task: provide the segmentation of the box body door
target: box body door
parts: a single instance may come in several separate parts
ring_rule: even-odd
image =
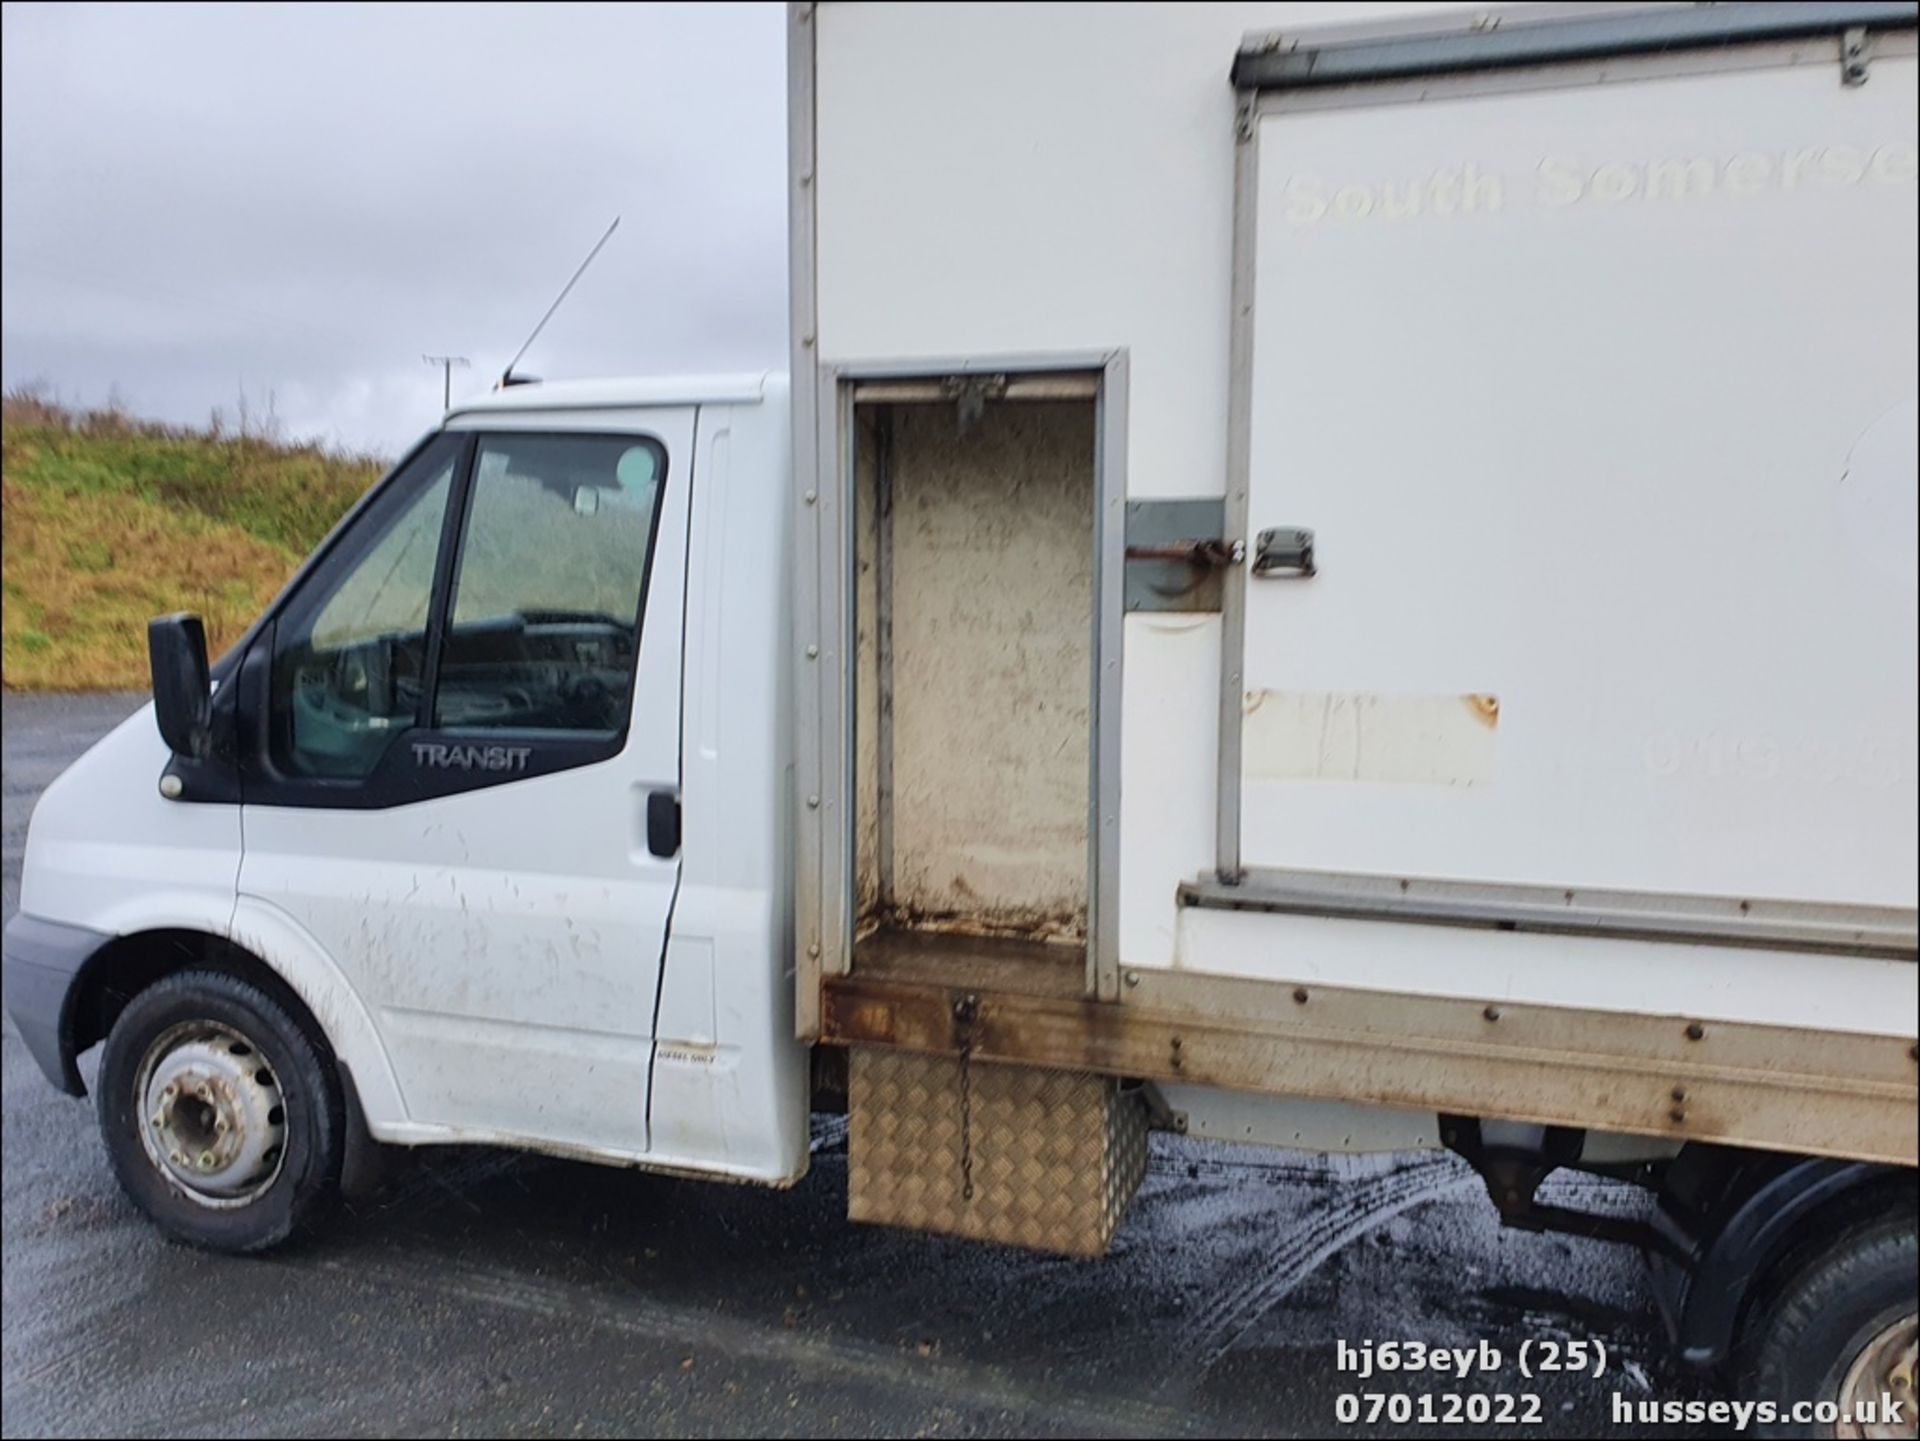
[[[1738,70],[1505,92],[1499,86],[1392,103],[1269,109],[1260,122],[1249,530],[1301,525],[1315,530],[1317,575],[1247,582],[1241,783],[1241,859],[1248,867],[1912,907],[1915,893],[1915,62],[1886,56],[1863,87],[1842,86],[1833,65]]]

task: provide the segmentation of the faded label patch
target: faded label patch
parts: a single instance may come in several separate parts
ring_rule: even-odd
[[[1243,735],[1244,778],[1248,780],[1318,780],[1470,787],[1491,784],[1500,712],[1498,696],[1484,692],[1403,696],[1362,693],[1293,692],[1261,689],[1246,693]]]

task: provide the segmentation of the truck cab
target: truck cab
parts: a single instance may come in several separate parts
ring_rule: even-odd
[[[186,1234],[241,1223],[248,1197],[344,1144],[346,1114],[375,1141],[499,1143],[781,1184],[805,1173],[808,1091],[789,978],[785,731],[787,390],[778,376],[513,386],[455,410],[368,494],[208,677],[206,711],[171,752],[148,705],[51,786],[32,818],[19,918],[7,932],[9,1006],[48,1077],[78,1094],[77,1059],[165,975],[211,970],[256,990],[280,1014],[240,1011],[161,1025],[97,1087],[102,1106],[137,1109],[123,1163]],[[295,1125],[295,1060],[256,1061],[303,1035],[336,1095],[331,1137]],[[156,661],[184,649],[192,689],[192,634],[169,618],[155,623]]]

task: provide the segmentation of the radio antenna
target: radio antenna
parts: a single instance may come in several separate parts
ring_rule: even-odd
[[[496,388],[505,387],[516,383],[513,378],[513,370],[564,300],[613,234],[621,220],[617,215],[607,229],[591,249],[505,369]]]

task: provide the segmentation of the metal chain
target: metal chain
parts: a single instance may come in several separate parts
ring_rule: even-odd
[[[970,1083],[972,1046],[970,1040],[963,1048],[960,1055],[961,1071],[960,1082],[961,1104],[961,1168],[963,1184],[963,1198],[971,1202],[974,1194],[972,1175],[971,1138],[971,1087]]]
[[[971,1122],[971,1060],[974,1044],[974,1024],[978,1015],[979,1004],[977,995],[969,994],[956,998],[953,1004],[954,1029],[960,1062],[961,1148],[960,1164],[964,1200],[971,1201],[974,1195],[972,1171]]]

